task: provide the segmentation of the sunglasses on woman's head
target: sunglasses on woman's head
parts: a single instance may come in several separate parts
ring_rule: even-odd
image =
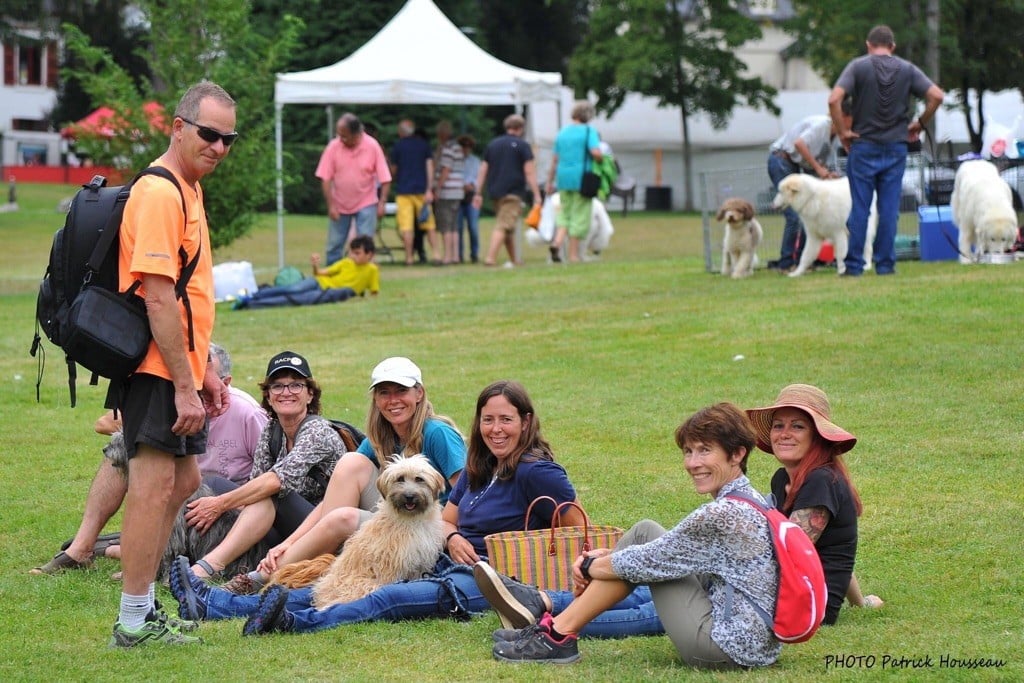
[[[196,127],[198,136],[204,141],[212,144],[218,140],[222,141],[225,147],[230,147],[236,141],[239,136],[237,132],[234,133],[224,134],[214,129],[200,125],[184,117],[178,116],[184,122]]]

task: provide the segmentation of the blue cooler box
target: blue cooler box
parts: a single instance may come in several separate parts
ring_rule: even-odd
[[[928,206],[918,206],[919,222],[919,241],[920,257],[922,261],[956,260],[959,256],[958,249],[959,232],[952,221],[951,210],[949,206]]]

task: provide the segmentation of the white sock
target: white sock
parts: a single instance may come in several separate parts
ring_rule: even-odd
[[[135,630],[141,627],[144,623],[151,609],[151,599],[149,595],[130,595],[122,592],[118,622],[127,629]]]
[[[151,607],[155,612],[155,582],[149,583],[148,592],[148,599]]]

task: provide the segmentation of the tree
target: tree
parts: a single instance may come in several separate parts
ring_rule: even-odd
[[[692,154],[689,131],[689,118],[698,113],[707,113],[716,128],[724,127],[735,107],[745,105],[779,112],[772,99],[777,91],[759,78],[743,76],[746,65],[732,53],[735,48],[762,35],[758,23],[741,15],[730,0],[679,1],[635,0],[628,3],[611,0],[598,0],[592,3],[589,31],[570,60],[570,79],[580,96],[591,90],[598,95],[598,110],[611,114],[621,106],[628,92],[634,92],[658,98],[659,106],[675,106],[680,108],[684,165],[684,210],[693,210]]]
[[[285,65],[301,29],[301,21],[283,16],[273,37],[261,36],[251,28],[248,3],[231,0],[142,0],[136,3],[149,25],[150,43],[143,48],[153,77],[139,84],[115,62],[109,51],[94,46],[77,27],[66,24],[67,46],[81,61],[82,66],[65,68],[64,77],[77,80],[97,105],[108,105],[124,119],[120,134],[109,143],[93,142],[91,151],[96,162],[116,163],[131,174],[147,165],[166,149],[168,119],[182,93],[191,85],[205,78],[223,86],[237,102],[237,129],[241,135],[218,170],[203,180],[213,249],[226,245],[251,230],[258,207],[273,198],[276,184],[273,101],[274,75]],[[142,105],[153,100],[164,106],[164,126],[152,125]]]

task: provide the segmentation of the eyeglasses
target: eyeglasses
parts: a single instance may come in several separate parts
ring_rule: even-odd
[[[210,127],[200,125],[184,117],[178,116],[183,122],[196,127],[198,136],[203,140],[209,143],[214,143],[218,140],[222,141],[225,147],[229,147],[236,141],[239,136],[237,132],[234,133],[224,134]]]
[[[303,382],[292,382],[287,384],[281,383],[277,383],[271,384],[268,388],[270,393],[276,395],[280,395],[286,392],[286,391],[291,394],[297,394],[304,390],[308,385]]]

